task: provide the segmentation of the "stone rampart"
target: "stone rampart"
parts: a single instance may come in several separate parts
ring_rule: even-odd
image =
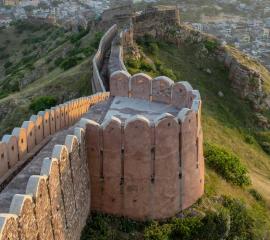
[[[111,96],[118,96],[143,99],[150,101],[154,101],[163,103],[170,104],[179,109],[185,108],[191,108],[193,103],[194,98],[199,94],[198,91],[193,90],[191,86],[188,82],[180,82],[174,83],[174,81],[164,76],[160,76],[153,79],[149,76],[143,73],[139,73],[132,76],[126,71],[116,71],[111,75],[110,82],[110,90]]]
[[[73,131],[73,135],[67,135],[63,145],[55,145],[50,156],[44,158],[40,168],[40,174],[30,176],[25,189],[21,189],[22,193],[13,195],[8,212],[0,214],[0,240],[44,239],[49,240],[57,239],[62,240],[79,240],[82,230],[86,224],[86,220],[90,212],[90,180],[86,156],[85,139],[85,130],[79,127],[75,127]],[[59,130],[73,125],[91,106],[108,99],[110,93],[100,93],[87,97],[83,97],[39,113],[35,116],[31,116],[32,121],[27,121],[23,123],[22,128],[15,128],[12,135],[5,135],[0,143],[1,159],[1,179],[4,183],[15,174],[18,169],[20,162],[26,161],[28,155],[34,155],[33,150],[38,147],[43,148],[42,142],[46,139],[44,133],[49,130],[51,135],[57,131],[55,127],[58,119]],[[40,129],[43,129],[43,139],[41,139],[41,144],[36,141]],[[50,121],[48,127],[46,121]]]
[[[123,35],[124,35],[122,31],[117,37],[116,36],[112,42],[111,49],[111,51],[109,61],[108,72],[109,70],[109,78],[114,72],[119,71],[127,71],[127,70],[124,64],[123,57]]]
[[[32,115],[29,121],[23,122],[22,126],[14,129],[10,135],[4,135],[0,143],[0,185],[1,189],[5,186],[8,181],[43,147],[54,133],[70,126],[74,124],[82,115],[88,111],[91,106],[99,102],[108,98],[108,93],[99,93],[88,97],[84,97],[74,100],[68,102],[44,111],[40,112],[36,115]]]
[[[75,128],[74,135],[67,135],[65,145],[56,145],[50,158],[45,158],[40,171],[40,175],[34,175],[29,178],[25,191],[20,194],[15,194],[12,199],[9,212],[5,214],[0,214],[0,240],[34,239],[51,240],[55,239],[64,240],[72,239],[79,240],[83,228],[89,213],[90,203],[90,192],[88,168],[85,155],[84,140],[84,130],[80,128]]]
[[[93,59],[93,73],[92,86],[93,92],[105,92],[106,90],[104,85],[103,80],[100,74],[100,71],[104,62],[105,55],[108,50],[110,49],[111,45],[111,44],[117,33],[117,25],[113,25],[104,35],[101,40],[99,46],[98,50]]]
[[[34,115],[19,128],[15,128],[10,135],[5,135],[0,143],[0,182],[4,187],[16,173],[40,151],[43,162],[39,164],[27,166],[28,174],[22,171],[16,178],[17,184],[23,177],[26,185],[8,193],[12,199],[10,203],[4,195],[3,212],[9,205],[9,210],[0,215],[0,240],[45,239],[78,240],[91,209],[140,220],[151,219],[164,219],[172,216],[195,203],[202,196],[204,189],[204,167],[201,120],[201,100],[199,92],[195,90],[186,82],[175,83],[169,78],[162,76],[153,79],[146,74],[140,73],[132,76],[126,71],[123,63],[122,46],[112,42],[118,32],[115,24],[102,38],[98,51],[93,60],[93,90],[101,93],[71,101]],[[173,115],[165,112],[152,120],[140,115],[122,119],[112,116],[108,118],[104,115],[112,102],[117,97],[142,101],[147,105],[156,102],[177,112]],[[82,119],[74,129],[72,134],[65,135],[65,142],[61,145],[55,145],[49,155],[41,150],[56,132],[65,132],[65,128],[71,126],[88,111],[90,106],[107,99],[112,96],[103,108],[98,109],[100,123],[87,119]],[[110,93],[106,92],[100,72],[104,65],[104,58],[111,46],[111,60],[105,70],[111,67],[110,78]],[[126,39],[131,34],[120,36],[120,40]]]
[[[81,119],[81,126],[86,128],[86,144],[88,148],[87,154],[91,183],[91,193],[92,210],[104,212],[141,220],[150,219],[162,219],[170,217],[194,204],[202,195],[204,191],[204,161],[202,147],[201,109],[201,100],[199,92],[195,90],[186,82],[175,83],[167,77],[158,77],[154,79],[142,73],[131,76],[126,71],[116,71],[111,76],[110,83],[111,97],[123,97],[158,102],[175,107],[180,112],[175,116],[165,112],[152,121],[143,116],[137,115],[125,120],[112,116],[101,124],[85,119]]]

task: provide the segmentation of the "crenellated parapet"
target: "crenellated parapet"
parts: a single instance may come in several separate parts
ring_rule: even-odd
[[[188,82],[175,82],[164,76],[154,78],[142,73],[131,76],[127,71],[115,71],[110,78],[110,91],[112,102],[101,124],[91,120],[81,119],[81,126],[86,129],[87,156],[89,165],[92,195],[91,193],[92,210],[99,211],[141,220],[150,219],[166,219],[191,206],[204,194],[204,162],[202,146],[201,109],[201,100],[199,92],[193,89]]]
[[[104,62],[105,55],[108,50],[110,50],[111,44],[113,40],[117,34],[117,25],[113,25],[104,35],[101,40],[97,51],[93,59],[93,73],[92,84],[92,88],[94,92],[106,92],[106,90],[101,74],[101,69]]]
[[[169,218],[191,206],[204,194],[204,173],[203,140],[201,121],[201,98],[198,90],[194,90],[188,82],[175,82],[165,76],[153,78],[143,73],[131,75],[126,71],[123,61],[123,44],[132,34],[120,32],[119,39],[114,38],[117,34],[117,26],[113,25],[106,33],[100,43],[99,49],[93,60],[93,76],[92,83],[94,91],[100,91],[100,93],[74,100],[40,112],[24,122],[21,127],[14,129],[10,135],[5,135],[0,143],[0,185],[5,188],[0,194],[0,230],[0,240],[41,239],[79,240],[87,218],[92,210],[140,220]],[[107,82],[110,92],[106,92],[103,76],[104,71],[108,74]]]
[[[74,135],[70,135],[66,136],[65,145],[58,145],[54,146],[50,158],[44,158],[39,175],[32,175],[29,179],[25,190],[20,194],[15,194],[12,199],[8,213],[0,214],[0,239],[3,240],[9,239],[13,240],[24,239],[57,239],[61,240],[74,239],[80,239],[81,232],[86,222],[88,216],[90,205],[90,195],[89,176],[85,153],[84,141],[85,131],[81,128],[74,128]]]
[[[0,143],[0,185],[2,189],[8,181],[28,162],[32,159],[35,154],[49,141],[51,136],[55,133],[71,126],[87,112],[92,105],[105,100],[109,98],[109,93],[99,93],[88,97],[84,97],[70,101],[47,110],[39,112],[37,115],[32,115],[28,121],[24,121],[21,127],[15,127],[10,135],[4,135]]]
[[[179,109],[186,107],[191,109],[193,104],[195,108],[197,102],[193,102],[194,100],[201,101],[199,92],[193,89],[189,83],[184,81],[182,82],[175,82],[169,78],[165,76],[160,76],[153,79],[149,76],[143,73],[139,73],[132,76],[126,71],[116,71],[111,75],[110,82],[110,90],[111,96],[118,96],[141,99],[169,104]]]

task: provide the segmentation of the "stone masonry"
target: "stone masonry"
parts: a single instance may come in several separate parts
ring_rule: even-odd
[[[201,124],[201,100],[199,92],[195,90],[186,82],[175,82],[164,76],[154,78],[142,73],[131,76],[127,71],[123,63],[123,43],[132,39],[129,31],[118,32],[117,25],[113,25],[105,34],[101,40],[98,51],[93,60],[93,77],[91,83],[96,94],[78,99],[44,111],[32,116],[29,121],[25,121],[20,128],[15,128],[10,135],[5,135],[0,143],[0,240],[79,240],[87,218],[92,210],[127,217],[138,220],[155,219],[166,219],[191,206],[201,197],[204,191],[204,175],[203,140]],[[109,61],[107,65],[103,62],[107,56]],[[101,71],[106,71],[109,75],[102,75]],[[111,91],[106,93],[106,88]]]

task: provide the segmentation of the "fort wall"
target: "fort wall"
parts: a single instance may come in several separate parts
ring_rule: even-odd
[[[49,240],[57,239],[62,240],[79,240],[82,230],[86,224],[86,220],[90,212],[90,178],[86,156],[85,139],[85,130],[79,127],[75,127],[72,135],[67,135],[63,145],[55,145],[50,156],[44,158],[40,168],[39,174],[33,175],[29,177],[26,187],[20,194],[14,194],[8,207],[5,207],[6,213],[0,213],[0,240],[44,239]],[[39,149],[44,146],[43,142],[48,140],[49,137],[57,131],[61,131],[72,125],[92,106],[108,99],[110,93],[100,93],[87,97],[83,97],[55,107],[32,116],[30,121],[25,121],[21,128],[15,128],[12,133],[14,135],[5,135],[0,143],[1,169],[1,175],[2,187],[22,168],[22,162],[30,161],[36,153],[35,149]],[[41,143],[36,142],[40,128],[43,132]],[[51,130],[48,136],[44,135],[48,130]],[[59,125],[58,130],[54,126]]]
[[[127,71],[127,70],[123,61],[123,32],[122,32],[116,36],[112,42],[108,68],[109,73],[108,76],[110,77],[114,72],[119,71]]]
[[[54,146],[50,154],[46,155],[40,167],[34,170],[35,174],[30,176],[26,186],[19,195],[11,191],[12,200],[6,213],[0,214],[0,240],[12,239],[57,239],[78,240],[87,218],[91,210],[95,210],[140,220],[151,219],[162,219],[170,217],[194,204],[202,195],[204,190],[204,163],[202,146],[201,109],[201,100],[199,92],[195,90],[186,82],[175,83],[169,78],[162,76],[153,79],[148,75],[141,73],[131,76],[125,69],[123,62],[122,46],[130,36],[131,32],[120,34],[120,46],[116,40],[111,44],[117,33],[117,26],[113,25],[102,39],[98,51],[93,60],[93,76],[92,83],[94,91],[100,91],[101,93],[71,101],[34,115],[19,128],[15,128],[11,135],[5,135],[0,143],[0,166],[1,187],[5,186],[18,172],[27,163],[41,150],[55,133],[64,131],[67,127],[71,126],[87,112],[92,105],[110,98],[109,102],[118,97],[124,97],[149,103],[154,102],[175,108],[178,113],[174,115],[166,113],[160,115],[153,121],[141,115],[136,115],[125,120],[113,116],[100,123],[86,119],[81,119],[80,123],[74,129],[72,134],[65,135],[65,140],[63,144]],[[111,47],[111,61],[107,67],[111,69],[110,76],[110,93],[106,92],[100,72],[103,66],[106,53]]]
[[[80,128],[75,128],[74,135],[67,135],[65,145],[56,145],[50,158],[45,158],[41,168],[40,175],[34,175],[29,178],[25,192],[13,196],[9,212],[5,214],[0,214],[0,239],[6,240],[7,239],[13,240],[24,239],[45,239],[43,240],[61,239],[65,240],[72,239],[79,239],[89,213],[90,204],[89,200],[90,193],[88,167],[87,166],[84,147],[84,130]]]
[[[101,124],[85,119],[81,119],[81,126],[86,127],[86,144],[88,148],[87,154],[91,183],[91,193],[92,210],[118,215],[140,220],[153,219],[164,219],[172,216],[195,203],[202,195],[204,191],[204,161],[202,148],[201,101],[199,92],[195,90],[186,82],[174,83],[171,79],[162,76],[154,79],[142,73],[131,76],[126,71],[116,71],[111,76],[110,83],[111,97],[124,97],[162,103],[175,107],[179,112],[176,116],[166,113],[151,121],[142,115],[137,115],[125,120],[112,116]]]
[[[153,79],[149,76],[143,73],[139,73],[132,76],[126,71],[116,71],[111,75],[110,82],[110,92],[111,96],[117,96],[135,98],[159,102],[171,105],[179,109],[185,108],[192,108],[193,100],[197,97],[200,99],[198,91],[194,90],[188,82],[183,81],[174,83],[174,81],[169,78],[165,76],[160,76]]]
[[[113,25],[104,35],[101,40],[99,46],[98,50],[93,59],[93,78],[91,82],[92,86],[93,92],[105,92],[106,90],[101,76],[100,71],[104,62],[105,55],[108,50],[110,49],[112,41],[116,35],[117,33],[117,25]]]
[[[88,97],[84,97],[74,100],[68,102],[44,111],[40,112],[36,115],[32,115],[29,121],[23,122],[22,126],[14,129],[10,135],[4,135],[0,143],[0,185],[1,189],[5,186],[10,179],[27,163],[31,160],[36,153],[46,144],[54,133],[70,126],[74,124],[82,115],[88,111],[91,106],[99,102],[108,98],[108,93],[100,93]]]

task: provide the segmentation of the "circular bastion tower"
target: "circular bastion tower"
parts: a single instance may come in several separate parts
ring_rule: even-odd
[[[164,219],[171,217],[195,203],[202,195],[204,191],[204,174],[203,141],[201,122],[201,100],[199,92],[193,89],[188,82],[180,82],[174,83],[171,79],[162,76],[154,79],[145,74],[141,73],[131,76],[127,71],[119,70],[110,75],[110,96],[108,104],[98,113],[103,117],[97,122],[85,118],[81,120],[81,124],[85,125],[86,131],[86,144],[91,186],[91,210],[127,217],[138,220],[153,219]]]

